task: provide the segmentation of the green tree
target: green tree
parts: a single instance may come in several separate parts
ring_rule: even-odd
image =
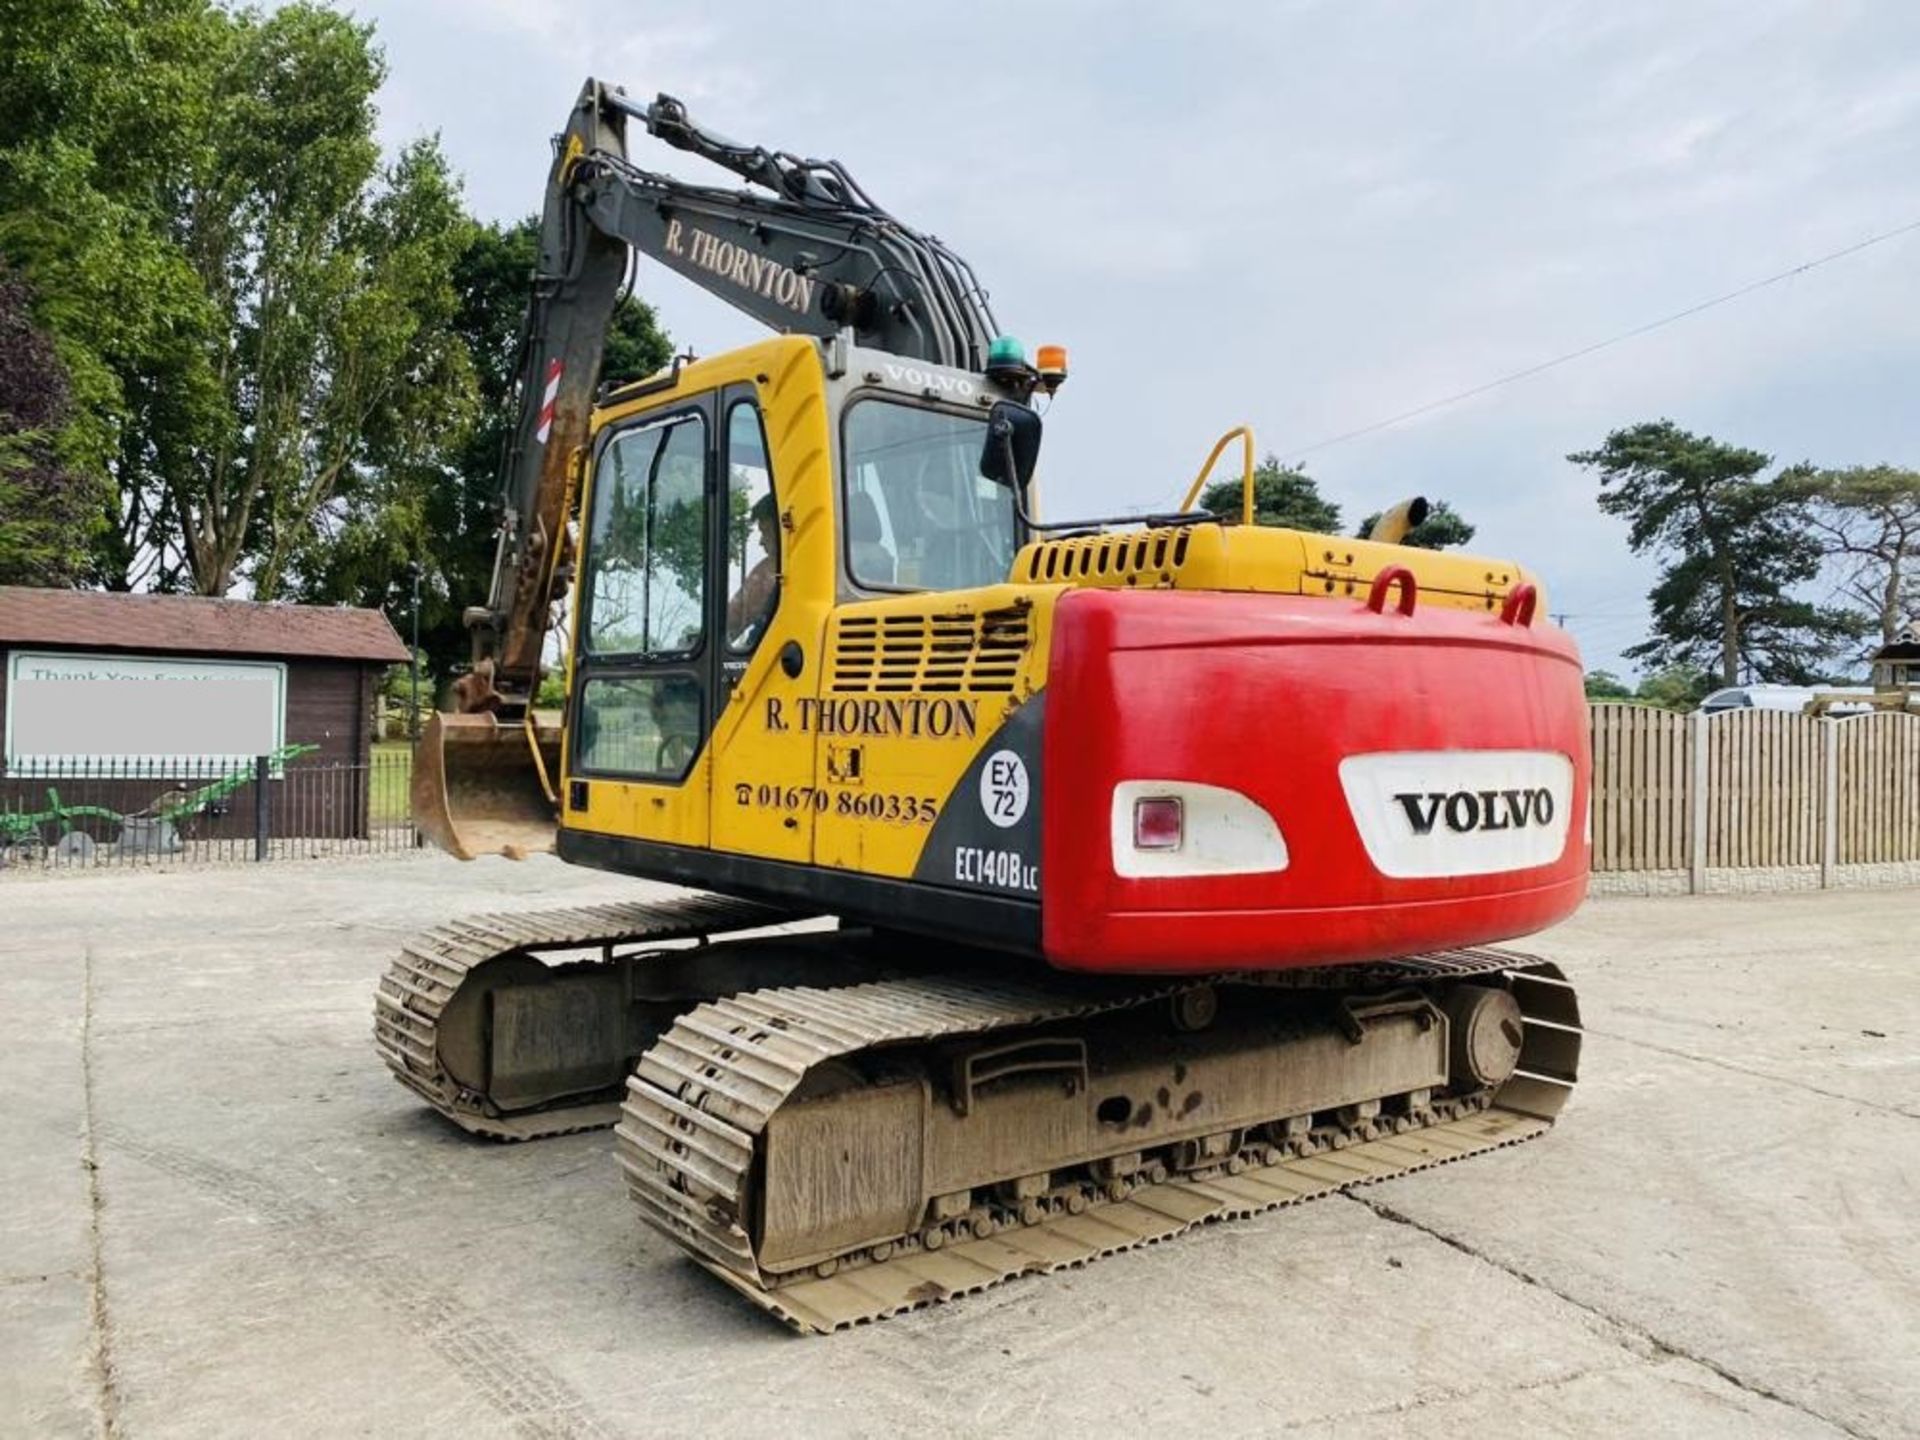
[[[370,29],[315,3],[230,12],[200,0],[53,0],[7,9],[0,52],[0,250],[20,261],[42,296],[39,311],[73,377],[75,463],[114,480],[112,523],[97,545],[93,574],[101,584],[224,593],[244,577],[264,599],[294,592],[377,504],[358,492],[390,490],[464,430],[472,393],[464,349],[450,326],[457,303],[449,278],[467,231],[456,186],[433,142],[414,142],[383,170],[374,133],[373,95],[386,72]]]
[[[212,88],[236,22],[205,0],[16,0],[0,9],[0,250],[34,286],[37,317],[49,332],[70,381],[72,406],[60,443],[67,465],[91,482],[118,481],[114,489],[98,483],[93,579],[122,589],[140,583],[168,586],[183,560],[178,551],[146,547],[141,537],[166,524],[165,502],[122,477],[125,468],[146,466],[158,437],[180,450],[212,443],[225,421],[205,345],[213,316],[178,234],[182,200],[203,164]]]
[[[87,570],[92,534],[105,518],[104,483],[69,465],[61,454],[71,407],[68,379],[50,337],[32,321],[30,288],[0,262],[0,584],[63,586],[77,584]]]
[[[324,345],[325,355],[343,357],[348,371],[325,387],[327,428],[315,430],[266,519],[266,534],[254,541],[256,588],[274,594],[290,588],[306,598],[355,598],[367,582],[407,589],[406,564],[420,551],[431,495],[446,482],[455,456],[477,415],[472,361],[455,324],[459,305],[452,274],[470,228],[460,205],[458,191],[435,145],[418,142],[402,152],[365,216],[361,245],[367,274]]]
[[[1421,523],[1410,530],[1400,543],[1411,546],[1436,550],[1470,543],[1477,529],[1457,513],[1446,500],[1432,502]],[[1363,538],[1380,519],[1382,512],[1373,512],[1362,521],[1356,533]]]
[[[450,327],[456,304],[450,274],[465,237],[458,190],[434,141],[415,141],[383,172],[373,131],[373,96],[386,71],[370,29],[316,6],[295,3],[261,19],[245,13],[217,80],[206,164],[185,204],[185,243],[219,318],[213,356],[223,396],[236,422],[210,452],[169,456],[161,476],[183,532],[195,589],[223,594],[246,566],[255,594],[276,599],[353,506],[350,492],[364,474],[411,462],[457,430],[470,395],[464,355]]]
[[[35,288],[34,321],[49,334],[71,383],[66,423],[52,442],[90,512],[66,529],[69,537],[95,532],[89,579],[113,588],[225,590],[245,580],[257,594],[378,604],[406,615],[409,562],[423,563],[422,625],[439,672],[467,650],[459,610],[484,597],[492,563],[497,475],[535,249],[533,224],[478,228],[463,216],[458,187],[434,142],[416,141],[383,167],[374,135],[373,97],[385,70],[371,30],[317,3],[294,3],[267,13],[194,0],[0,0],[0,251]],[[626,379],[657,370],[671,354],[647,307],[628,300],[614,319],[603,376]],[[19,485],[21,441],[12,443],[7,484]]]
[[[1254,470],[1255,524],[1327,534],[1338,533],[1340,512],[1338,505],[1321,497],[1316,482],[1302,470],[1282,465],[1276,456],[1268,455]],[[1209,483],[1200,497],[1200,508],[1222,517],[1228,523],[1238,523],[1243,512],[1243,481],[1238,477]]]
[[[1634,689],[1610,670],[1588,671],[1585,677],[1585,692],[1588,700],[1623,700],[1635,698]]]
[[[398,717],[405,727],[404,733],[409,737],[415,732],[416,720],[413,711],[414,678],[412,666],[407,663],[388,666],[379,683],[382,710],[385,715]],[[417,723],[424,724],[425,715],[434,709],[438,682],[428,665],[423,648],[419,656],[419,697],[421,714]]]
[[[1715,676],[1697,666],[1683,663],[1662,668],[1642,678],[1637,691],[1637,698],[1649,704],[1677,711],[1691,711],[1716,687]]]
[[[1739,684],[1744,676],[1793,684],[1813,681],[1838,646],[1861,631],[1859,616],[1806,603],[1791,592],[1817,575],[1821,557],[1818,543],[1796,520],[1796,496],[1791,486],[1760,477],[1771,457],[1687,432],[1665,419],[1615,431],[1597,448],[1567,457],[1599,474],[1601,510],[1629,521],[1629,544],[1635,553],[1656,553],[1664,565],[1650,596],[1655,633],[1624,653],[1660,669],[1681,664],[1714,667],[1723,685]]]
[[[1906,620],[1920,616],[1920,471],[1882,465],[1829,470],[1800,465],[1784,477],[1803,502],[1803,514],[1833,571],[1840,596],[1870,616],[1883,644],[1893,643]]]
[[[538,221],[532,217],[513,224],[466,224],[460,230],[462,245],[450,272],[455,305],[450,325],[472,374],[475,396],[460,428],[381,489],[333,537],[323,564],[304,577],[301,593],[310,600],[374,606],[410,620],[409,563],[421,563],[421,643],[435,674],[448,674],[469,659],[470,641],[461,617],[465,608],[486,601],[496,552],[501,458],[518,418],[514,389],[519,373],[521,335],[538,251]],[[601,373],[603,381],[637,380],[662,368],[671,358],[671,344],[647,305],[629,296],[617,309],[611,323]]]

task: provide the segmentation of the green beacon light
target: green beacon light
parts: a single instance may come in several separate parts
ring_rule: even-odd
[[[985,372],[988,379],[1021,402],[1026,402],[1039,378],[1038,374],[1027,362],[1023,344],[1015,336],[1003,334],[992,339],[988,349]]]

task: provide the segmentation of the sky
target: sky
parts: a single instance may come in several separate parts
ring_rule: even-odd
[[[1068,345],[1073,375],[1049,411],[1040,489],[1053,516],[1171,505],[1225,428],[1250,423],[1263,451],[1303,461],[1349,523],[1412,493],[1445,499],[1479,527],[1472,549],[1521,561],[1539,574],[1591,667],[1631,671],[1619,651],[1643,637],[1654,560],[1628,553],[1624,524],[1598,512],[1594,477],[1565,460],[1616,428],[1659,417],[1794,462],[1920,465],[1920,231],[1886,242],[1662,329],[1419,418],[1331,446],[1318,443],[1590,344],[1920,218],[1920,6],[1843,0],[1658,3],[1330,3],[853,5],[776,3],[563,5],[545,0],[359,0],[352,12],[375,23],[392,72],[379,101],[386,144],[437,131],[479,215],[508,221],[538,208],[553,134],[586,76],[684,100],[699,123],[739,140],[843,161],[878,202],[971,260],[1004,327],[1027,342]],[[643,267],[637,284],[679,346],[710,354],[757,337],[755,324],[666,271]],[[719,172],[650,142],[635,130],[635,159],[711,183]]]

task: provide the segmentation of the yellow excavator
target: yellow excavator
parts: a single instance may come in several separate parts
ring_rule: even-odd
[[[1006,336],[962,259],[880,208],[841,165],[735,143],[698,127],[669,96],[643,104],[589,81],[554,146],[491,596],[468,613],[475,661],[422,746],[413,799],[422,830],[454,856],[533,854],[687,887],[678,898],[466,919],[412,938],[379,984],[375,1039],[398,1079],[474,1135],[515,1141],[608,1124],[640,1217],[714,1274],[797,1329],[824,1331],[1533,1137],[1550,1126],[1574,1082],[1581,1035],[1573,993],[1555,966],[1494,944],[1555,922],[1580,903],[1588,870],[1588,741],[1578,653],[1547,617],[1538,581],[1513,563],[1402,545],[1421,505],[1398,506],[1363,540],[1254,526],[1251,434],[1224,435],[1174,514],[1043,521],[1032,504],[1042,425],[1033,403],[1066,381],[1066,353]],[[636,253],[662,263],[769,325],[770,339],[597,391],[603,339]],[[691,185],[629,160],[628,125],[743,178],[744,189]],[[570,625],[565,710],[536,709],[544,645],[559,613]],[[1204,480],[1238,444],[1243,503],[1226,518],[1192,508]]]

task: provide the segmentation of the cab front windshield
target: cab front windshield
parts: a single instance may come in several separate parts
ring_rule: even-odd
[[[954,414],[885,400],[864,399],[849,407],[843,429],[845,536],[850,573],[857,584],[869,589],[918,590],[962,589],[1006,581],[1016,546],[1016,515],[1010,490],[979,475],[978,465],[986,433],[985,418]]]

